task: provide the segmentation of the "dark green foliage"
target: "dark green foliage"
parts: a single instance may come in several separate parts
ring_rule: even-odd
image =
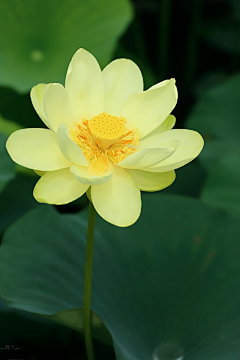
[[[240,229],[240,223],[223,211],[215,210],[194,200],[159,193],[152,197],[150,193],[143,197],[143,211],[140,219],[134,226],[124,229],[113,226],[98,218],[94,255],[92,309],[104,322],[112,336],[119,359],[151,359],[152,353],[173,350],[176,346],[176,351],[184,353],[184,358],[190,360],[220,358],[237,359],[240,355],[239,334],[239,312],[240,250],[238,245]],[[4,237],[0,254],[0,286],[2,295],[11,307],[40,314],[52,314],[63,310],[74,309],[82,306],[86,224],[86,213],[73,215],[60,215],[51,207],[44,205],[31,211],[9,228]],[[68,314],[61,322],[73,328],[72,322],[80,321],[81,313],[78,320]]]
[[[127,57],[136,62],[142,70],[146,88],[166,78],[176,77],[180,100],[173,112],[177,119],[176,128],[187,128],[199,131],[205,141],[205,147],[199,157],[190,164],[176,171],[177,177],[173,185],[158,193],[143,194],[143,209],[139,221],[131,227],[120,229],[97,218],[94,257],[92,307],[94,312],[93,331],[96,360],[121,360],[240,360],[239,294],[240,278],[240,72],[240,8],[238,0],[140,0],[102,0],[43,0],[1,0],[0,6],[0,110],[0,297],[0,359],[14,358],[6,346],[18,347],[13,356],[24,359],[85,359],[82,312],[83,282],[87,218],[87,196],[65,206],[39,205],[31,195],[38,177],[31,171],[15,166],[5,150],[6,136],[19,127],[44,127],[32,106],[29,94],[30,88],[40,82],[64,82],[67,67],[74,51],[83,46],[96,56],[102,67],[115,58]]]

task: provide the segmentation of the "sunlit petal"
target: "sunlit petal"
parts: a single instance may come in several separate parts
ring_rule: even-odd
[[[135,92],[143,92],[143,80],[141,72],[137,65],[133,61],[126,59],[118,59],[113,61],[104,69],[102,73],[105,87],[105,98],[104,111],[110,114],[117,116],[121,115],[120,111],[122,107],[130,95]]]
[[[47,84],[40,83],[32,88],[30,94],[31,100],[34,107],[37,113],[46,126],[51,129],[51,128],[47,119],[47,117],[44,109],[43,102],[44,91],[45,91]]]
[[[89,167],[85,167],[74,165],[70,168],[70,170],[78,181],[84,184],[91,185],[98,185],[103,184],[111,180],[113,175],[113,166],[109,166],[107,170],[102,169],[102,171],[98,170],[95,166],[95,162],[92,160],[89,165]]]
[[[64,169],[56,171],[50,172],[45,173],[39,180],[36,185],[34,189],[34,196],[38,202],[41,202],[51,204],[58,204],[56,205],[65,204],[71,202],[82,196],[88,189],[89,185],[82,184],[77,181],[69,169]]]
[[[157,144],[162,145],[160,144],[166,141],[177,140],[179,141],[179,145],[176,150],[171,156],[160,163],[153,166],[145,169],[146,171],[159,172],[167,172],[178,168],[188,163],[198,156],[201,151],[203,147],[204,143],[203,139],[200,134],[196,132],[191,130],[179,129],[174,129],[153,136],[146,139],[142,140],[141,145],[146,146],[153,146]]]
[[[175,126],[176,120],[175,116],[171,115],[169,115],[165,121],[159,126],[145,137],[144,138],[144,139],[149,137],[160,133],[166,131],[170,130]]]
[[[88,166],[88,163],[82,151],[78,145],[71,139],[68,127],[65,123],[62,123],[59,127],[57,133],[57,140],[62,153],[66,159],[75,164],[84,166]]]
[[[107,221],[117,226],[124,227],[132,225],[137,220],[140,215],[141,209],[141,201],[140,192],[131,176],[123,169],[115,167],[113,178],[108,182],[104,184],[100,185],[95,185],[91,187],[91,196],[93,204],[96,210],[102,218],[103,217]]]
[[[55,84],[49,84],[46,88],[44,94],[44,100],[43,98],[45,113],[46,113],[49,124],[56,133],[61,123],[63,122],[71,126],[74,124],[74,119],[68,95],[66,91],[62,85],[57,83]]]
[[[141,170],[130,170],[130,169],[126,171],[131,175],[131,176],[135,182],[138,188],[143,191],[158,191],[163,189],[171,185],[174,181],[176,176],[174,171],[164,172],[158,173],[148,172]]]
[[[153,146],[146,148],[143,147],[133,154],[125,158],[125,159],[118,163],[118,166],[125,168],[132,169],[144,169],[148,167],[150,167],[166,159],[171,156],[176,149],[179,144],[179,142],[174,140],[161,147],[156,145],[155,149]]]
[[[90,119],[94,116],[103,112],[104,100],[104,86],[103,79],[100,67],[94,56],[84,49],[79,49],[74,55],[70,63],[67,73],[65,86],[68,93],[76,120],[80,122],[83,118]]]
[[[47,171],[51,171],[60,169],[68,167],[72,165],[62,154],[60,150],[57,142],[56,135],[52,130],[44,129],[22,129],[13,133],[8,139],[6,146],[9,153],[13,160],[17,163],[25,167],[30,168],[36,170]]]
[[[127,121],[128,127],[133,128],[138,128],[140,133],[141,138],[145,136],[154,130],[164,122],[174,108],[176,104],[177,100],[177,95],[175,83],[175,79],[170,79],[172,80],[165,81],[162,86],[159,85],[146,91],[139,93],[135,93],[131,95],[124,105],[121,111],[121,114],[126,117]]]

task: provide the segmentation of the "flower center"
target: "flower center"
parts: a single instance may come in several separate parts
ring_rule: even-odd
[[[88,162],[92,161],[97,166],[106,170],[108,169],[108,162],[109,160],[116,164],[128,156],[138,151],[135,147],[138,145],[139,138],[137,129],[130,130],[126,129],[125,125],[127,122],[123,116],[117,117],[108,114],[105,112],[96,116],[89,120],[83,119],[82,124],[76,124],[78,129],[76,130],[71,130],[70,133],[72,140],[78,144],[82,150]]]
[[[110,115],[104,112],[92,118],[88,123],[89,128],[92,134],[99,138],[107,140],[114,140],[118,138],[124,134],[125,132],[125,127],[126,119],[122,117],[116,117],[112,115]]]

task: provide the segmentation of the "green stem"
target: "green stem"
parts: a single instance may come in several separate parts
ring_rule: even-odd
[[[85,339],[86,349],[88,360],[94,360],[94,354],[91,333],[91,296],[92,274],[93,254],[94,244],[94,240],[95,220],[96,212],[93,206],[91,200],[89,203],[89,211],[88,224],[87,237],[86,250],[85,267],[84,290],[83,307],[83,311],[84,333]]]
[[[161,80],[166,79],[168,74],[169,49],[169,40],[170,22],[171,4],[171,0],[162,0],[161,4],[160,15],[160,26],[159,47],[159,56],[160,72],[160,76]]]

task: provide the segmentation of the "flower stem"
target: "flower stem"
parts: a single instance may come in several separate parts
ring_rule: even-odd
[[[94,238],[95,222],[96,212],[91,201],[89,201],[89,214],[88,221],[87,240],[86,247],[85,270],[84,287],[83,310],[84,333],[85,339],[86,349],[88,360],[94,360],[94,354],[91,333],[91,296],[92,274],[93,255],[94,243]]]

